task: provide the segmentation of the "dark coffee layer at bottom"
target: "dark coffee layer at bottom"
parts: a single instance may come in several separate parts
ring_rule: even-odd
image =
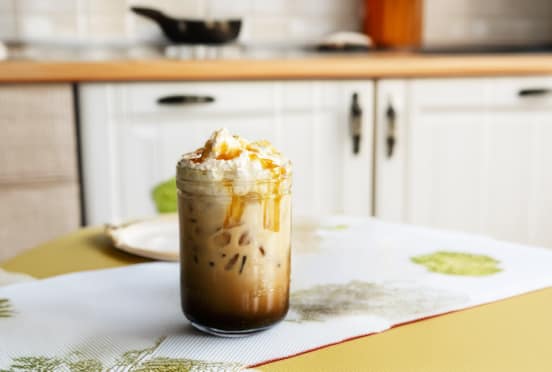
[[[285,317],[288,311],[288,304],[276,308],[272,311],[259,313],[248,312],[236,313],[232,314],[226,313],[215,312],[211,309],[207,309],[191,301],[187,301],[183,300],[182,307],[184,314],[188,320],[202,326],[225,331],[243,331],[266,328],[279,322]]]

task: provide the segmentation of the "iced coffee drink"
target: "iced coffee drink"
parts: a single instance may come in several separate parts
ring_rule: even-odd
[[[193,152],[184,155],[177,165],[177,175],[181,252],[181,299],[184,313],[196,328],[213,334],[230,336],[250,333],[267,328],[279,321],[286,315],[288,308],[290,267],[291,199],[291,164],[267,141],[250,142],[221,129],[213,133],[204,146]]]

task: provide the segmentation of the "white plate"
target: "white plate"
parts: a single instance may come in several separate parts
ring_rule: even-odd
[[[119,225],[107,225],[106,232],[111,238],[115,247],[128,253],[152,259],[168,261],[179,261],[179,247],[178,216],[175,212],[174,214],[166,214],[150,219],[126,223]],[[293,236],[293,246],[298,250],[312,250],[317,246],[318,236],[315,232],[320,224],[317,218],[307,217],[298,217],[294,219]]]
[[[108,225],[106,229],[107,234],[111,237],[115,247],[129,253],[148,258],[167,261],[179,261],[179,245],[178,218],[177,214],[169,214],[151,219],[120,225]]]

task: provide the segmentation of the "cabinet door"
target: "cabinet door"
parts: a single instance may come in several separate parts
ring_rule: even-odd
[[[552,211],[550,197],[543,191],[550,183],[550,171],[546,164],[546,157],[551,155],[544,143],[552,139],[552,99],[545,97],[518,96],[521,89],[552,86],[551,79],[522,78],[514,79],[493,79],[437,79],[402,81],[382,81],[378,89],[378,142],[376,214],[385,219],[487,234],[503,239],[552,246],[552,232],[546,232],[541,218]],[[386,112],[388,103],[393,104],[397,112],[397,151],[390,159],[383,154],[388,123]]]
[[[488,134],[491,145],[489,152],[489,163],[496,166],[489,169],[489,186],[486,194],[492,195],[487,229],[496,235],[523,242],[552,248],[552,165],[552,100],[552,96],[548,93],[538,94],[538,89],[552,90],[552,77],[532,77],[512,79],[492,79],[491,106],[498,108],[492,112],[491,129]],[[519,92],[532,90],[537,94],[533,95],[519,96]]]
[[[70,84],[1,84],[0,90],[0,262],[42,242],[77,229],[80,224],[80,205],[73,97]]]
[[[295,215],[305,216],[335,214],[372,215],[372,198],[373,98],[373,83],[369,81],[336,82],[332,81],[315,81],[296,83],[281,83],[281,110],[276,120],[279,138],[275,138],[275,144],[292,160],[294,169],[293,198]],[[350,113],[354,93],[358,94],[359,104],[362,110],[360,147],[358,153],[353,153],[353,142],[350,130]]]
[[[150,216],[157,212],[151,198],[151,191],[157,184],[174,176],[176,163],[183,153],[192,151],[201,145],[216,128],[224,127],[248,139],[268,139],[294,162],[294,211],[296,215],[328,213],[346,213],[369,214],[371,210],[371,123],[373,99],[373,85],[369,82],[242,82],[236,83],[153,83],[119,84],[87,84],[81,88],[83,147],[86,192],[88,223],[114,222]],[[352,95],[355,91],[359,94],[364,111],[363,136],[360,154],[353,156],[349,131],[349,113]],[[158,105],[157,99],[176,95],[189,95],[213,98],[214,102],[188,105]],[[100,155],[102,159],[93,159],[99,143],[107,144],[107,151]],[[98,163],[106,164],[106,168],[99,168]],[[352,193],[360,196],[352,198]]]

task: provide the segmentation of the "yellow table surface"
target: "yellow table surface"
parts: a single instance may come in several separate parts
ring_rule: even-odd
[[[401,326],[379,334],[364,337],[259,367],[263,371],[379,371],[383,372],[402,371],[438,371],[457,372],[488,371],[552,371],[552,287],[494,303]],[[114,267],[148,261],[113,249],[100,228],[85,229],[42,245],[1,264],[5,270],[26,273],[41,278],[78,271]]]

